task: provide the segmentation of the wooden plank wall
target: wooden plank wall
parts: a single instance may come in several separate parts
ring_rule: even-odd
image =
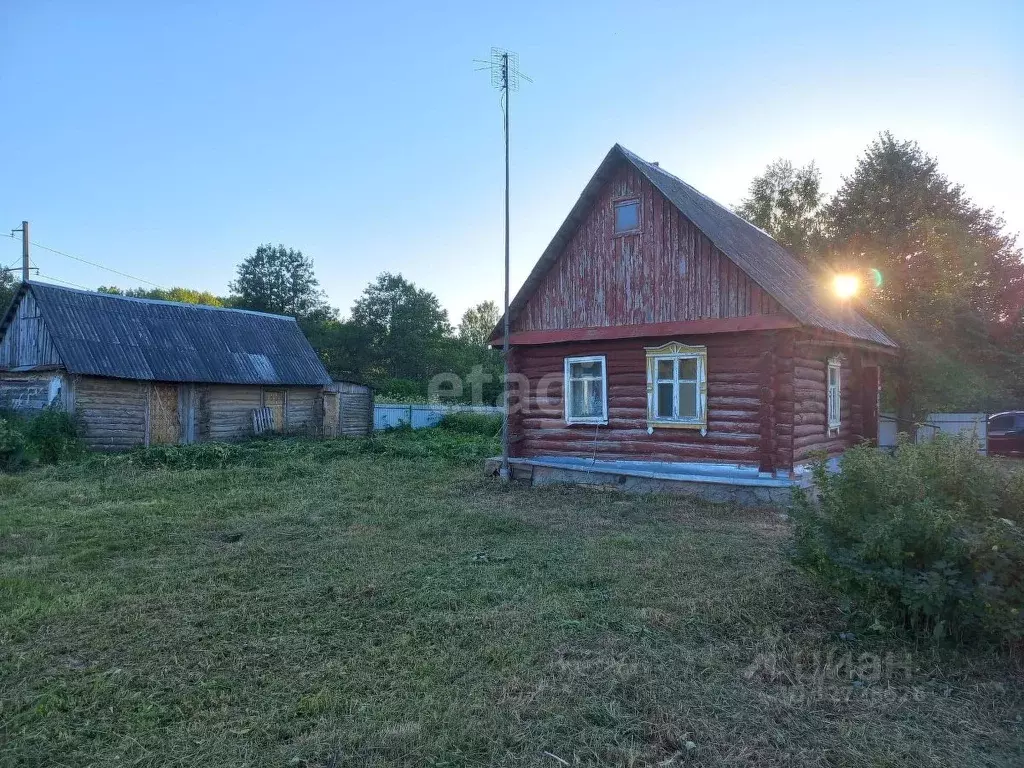
[[[624,167],[605,186],[587,218],[581,223],[558,259],[514,321],[512,331],[598,327],[779,314],[784,312],[777,302],[754,283],[666,200],[634,167]],[[639,197],[641,204],[641,226],[638,233],[616,237],[613,232],[613,200],[625,197]]]
[[[146,413],[149,383],[145,382],[82,376],[76,377],[73,385],[75,409],[82,422],[84,430],[83,441],[89,449],[104,451],[126,450],[146,443]]]
[[[702,337],[635,339],[514,348],[510,363],[513,372],[525,375],[531,384],[527,394],[513,387],[510,404],[513,456],[565,455],[633,460],[724,462],[759,465],[761,460],[762,374],[759,368],[763,354],[775,340],[771,331],[740,334],[717,334]],[[697,430],[661,428],[647,434],[646,347],[657,346],[669,341],[708,346],[708,433],[703,437]],[[562,395],[565,356],[605,354],[608,367],[609,424],[605,426],[564,424]]]
[[[36,301],[30,292],[24,295],[17,308],[17,314],[0,341],[0,369],[8,369],[25,366],[60,365],[61,361],[50,335],[40,314]]]

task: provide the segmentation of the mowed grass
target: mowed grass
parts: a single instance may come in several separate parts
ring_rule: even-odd
[[[0,764],[38,766],[364,766],[1019,765],[1024,763],[1021,667],[1011,654],[917,646],[880,626],[864,631],[790,565],[784,553],[790,529],[777,515],[667,497],[645,497],[578,489],[533,490],[486,479],[475,462],[362,450],[340,440],[334,444],[271,443],[254,450],[261,460],[211,469],[174,469],[96,460],[0,478]]]

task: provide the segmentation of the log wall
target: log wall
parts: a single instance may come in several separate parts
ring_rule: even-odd
[[[864,366],[880,366],[879,357],[874,353],[851,346],[840,339],[830,339],[821,335],[805,333],[798,336],[794,345],[793,368],[793,460],[795,464],[810,460],[815,453],[824,452],[831,456],[838,456],[847,448],[859,442],[865,435],[863,412],[865,394],[862,390]],[[841,359],[840,380],[840,427],[830,435],[828,428],[827,403],[827,372],[828,360],[836,355]]]
[[[262,407],[262,388],[257,385],[205,385],[198,388],[199,407],[197,440],[202,441],[231,441],[244,439],[252,436],[252,410]]]
[[[512,324],[512,332],[616,326],[785,314],[781,306],[733,263],[632,166],[625,165],[605,186],[591,209]],[[640,202],[640,230],[634,233],[615,236],[613,201],[625,198],[637,198]]]
[[[146,416],[149,382],[82,376],[74,379],[74,408],[83,426],[83,441],[90,450],[110,451],[125,450],[146,444]]]
[[[512,449],[514,456],[569,455],[616,459],[667,461],[698,461],[757,464],[761,461],[762,386],[759,365],[775,335],[768,333],[718,334],[701,337],[634,339],[514,348],[510,362],[511,372],[521,374],[530,382],[529,391],[514,386],[510,403],[510,421],[513,438]],[[703,437],[698,430],[657,427],[651,435],[647,433],[646,347],[658,346],[669,341],[708,347],[708,432]],[[609,417],[607,425],[566,425],[562,400],[564,358],[571,355],[606,355]]]
[[[755,465],[764,472],[787,471],[821,449],[834,456],[861,439],[864,432],[862,420],[861,366],[878,364],[878,357],[836,339],[826,340],[802,331],[784,330],[674,338],[630,339],[514,347],[509,361],[514,376],[510,399],[511,451],[517,457],[560,455],[632,460],[723,462]],[[670,341],[707,346],[708,434],[689,429],[657,428],[649,435],[647,429],[646,347],[659,346]],[[566,425],[563,398],[564,358],[583,355],[605,355],[607,367],[608,425]],[[844,359],[841,375],[842,423],[837,435],[827,435],[827,359],[839,353]]]
[[[291,434],[312,435],[323,434],[323,402],[321,390],[317,389],[297,388],[287,390],[286,407],[286,431]]]

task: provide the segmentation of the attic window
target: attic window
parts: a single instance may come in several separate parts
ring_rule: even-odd
[[[639,216],[639,200],[635,199],[619,200],[614,203],[614,234],[619,235],[638,231],[640,227]]]

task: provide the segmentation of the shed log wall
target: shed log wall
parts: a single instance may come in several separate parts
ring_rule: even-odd
[[[772,333],[719,334],[702,337],[638,339],[514,348],[510,363],[512,371],[528,379],[530,387],[514,386],[510,402],[513,455],[525,457],[548,455],[594,456],[609,459],[721,462],[760,465],[762,450],[762,372],[758,369],[766,349],[775,341]],[[646,347],[658,346],[672,340],[708,348],[708,432],[703,436],[695,429],[656,428],[651,435],[647,431]],[[565,356],[606,355],[609,417],[607,425],[566,425],[563,412],[563,376]]]
[[[511,324],[514,332],[628,325],[785,314],[780,305],[747,276],[633,167],[625,165],[604,187],[598,199],[544,279]],[[641,207],[640,229],[637,233],[615,236],[613,200],[638,197]]]
[[[75,409],[83,425],[83,441],[90,450],[110,451],[123,450],[146,444],[146,412],[149,386],[148,382],[82,376],[76,378],[73,385]]]
[[[293,434],[312,435],[321,434],[323,429],[323,403],[321,390],[304,388],[293,388],[288,390],[286,402],[286,432]]]
[[[37,302],[31,293],[27,293],[18,304],[16,315],[0,341],[0,369],[8,369],[33,366],[59,366],[61,361],[50,335],[41,316]]]
[[[262,407],[262,388],[258,386],[234,385],[209,385],[198,387],[199,402],[198,415],[198,441],[231,441],[244,439],[252,436],[252,410]]]

